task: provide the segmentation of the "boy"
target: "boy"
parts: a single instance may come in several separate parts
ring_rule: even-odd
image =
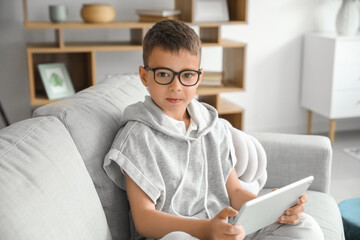
[[[119,186],[127,191],[133,221],[136,229],[143,237],[161,239],[244,239],[245,235],[242,226],[228,223],[228,217],[233,217],[245,202],[255,198],[255,196],[241,187],[236,174],[233,168],[235,164],[231,157],[228,131],[222,121],[218,121],[217,112],[213,107],[197,102],[194,97],[204,72],[200,67],[201,45],[199,38],[191,28],[182,22],[174,20],[165,20],[154,25],[147,33],[144,39],[143,50],[144,67],[139,67],[141,81],[148,88],[151,98],[147,96],[144,102],[133,104],[125,109],[123,123],[110,151],[105,159],[104,167],[109,177]],[[299,204],[287,211],[280,221],[246,237],[248,239],[322,239],[322,233],[319,227],[311,217],[302,213],[307,198],[305,194],[299,200]],[[294,225],[283,225],[279,223],[290,224]]]

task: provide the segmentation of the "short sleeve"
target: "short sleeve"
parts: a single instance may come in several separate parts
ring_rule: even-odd
[[[151,141],[152,135],[150,130],[142,124],[137,122],[129,122],[117,135],[111,148],[104,160],[104,169],[106,173],[113,182],[122,189],[126,191],[125,172],[150,198],[154,203],[157,210],[161,209],[164,203],[164,197],[165,185],[156,160],[149,146],[156,147],[154,145],[154,141]]]

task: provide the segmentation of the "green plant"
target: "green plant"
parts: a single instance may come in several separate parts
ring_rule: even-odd
[[[52,73],[49,80],[50,84],[54,86],[62,86],[63,84],[63,80],[58,74],[54,73]]]

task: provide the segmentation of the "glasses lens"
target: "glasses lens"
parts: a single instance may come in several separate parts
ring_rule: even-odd
[[[189,86],[194,85],[197,83],[198,79],[198,72],[190,70],[188,70],[183,72],[182,72],[180,76],[180,79],[183,85]]]
[[[170,83],[173,78],[173,72],[169,71],[171,70],[163,69],[157,69],[155,72],[155,78],[156,82],[160,83],[161,84],[166,84]]]

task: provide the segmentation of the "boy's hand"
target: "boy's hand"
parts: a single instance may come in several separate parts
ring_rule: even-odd
[[[241,240],[245,238],[245,233],[243,228],[240,224],[235,225],[228,223],[228,217],[232,217],[236,216],[238,212],[230,206],[225,208],[214,217],[210,222],[210,235],[211,233],[210,239],[215,240],[226,239]]]
[[[304,210],[305,209],[304,204],[307,200],[307,195],[305,194],[303,194],[299,199],[298,203],[293,207],[290,208],[286,210],[284,215],[279,218],[281,219],[277,222],[279,223],[286,224],[295,224],[300,220],[301,216],[301,215]]]

